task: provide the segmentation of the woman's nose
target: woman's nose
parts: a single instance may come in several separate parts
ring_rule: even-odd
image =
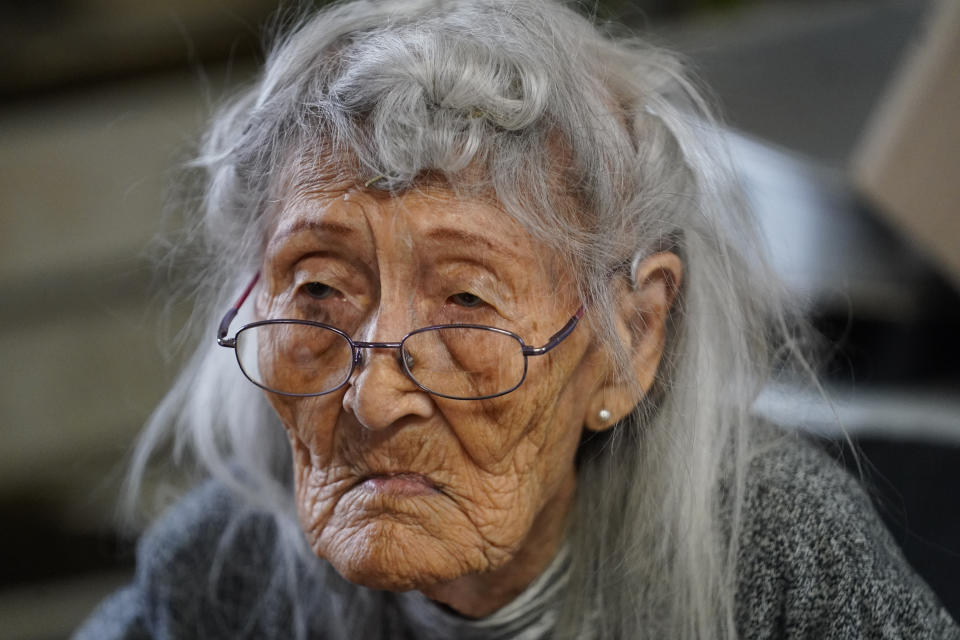
[[[396,349],[362,349],[362,361],[357,367],[343,397],[342,406],[349,412],[367,429],[375,430],[386,429],[405,418],[427,419],[432,417],[435,407],[432,397],[417,386],[404,372]]]

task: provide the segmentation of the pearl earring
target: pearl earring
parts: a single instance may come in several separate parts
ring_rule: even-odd
[[[611,412],[605,408],[598,411],[598,417],[602,422],[606,422],[610,420],[612,416]]]

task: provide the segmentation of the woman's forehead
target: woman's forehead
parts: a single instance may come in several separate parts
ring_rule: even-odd
[[[355,242],[380,242],[406,238],[419,244],[456,245],[479,252],[497,252],[508,258],[519,259],[533,251],[542,256],[543,250],[526,229],[501,207],[485,199],[467,198],[448,189],[429,187],[417,187],[397,195],[374,190],[352,182],[344,181],[311,185],[294,190],[283,198],[269,234],[268,249],[298,234],[331,235]]]

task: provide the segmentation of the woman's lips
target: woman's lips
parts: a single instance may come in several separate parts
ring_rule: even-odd
[[[396,496],[417,496],[430,495],[438,492],[437,486],[428,478],[422,474],[412,473],[391,473],[387,474],[373,474],[364,479],[360,486],[364,489],[371,492]]]

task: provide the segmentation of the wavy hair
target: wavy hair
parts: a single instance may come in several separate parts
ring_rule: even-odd
[[[790,341],[781,293],[765,264],[754,221],[741,200],[725,153],[722,133],[675,56],[611,27],[599,27],[571,6],[542,0],[361,0],[335,5],[288,23],[270,51],[262,73],[218,112],[191,167],[203,176],[196,218],[185,234],[191,256],[198,256],[189,284],[196,303],[198,345],[192,359],[150,420],[134,454],[128,495],[136,501],[148,464],[172,443],[174,459],[228,484],[278,527],[277,545],[291,564],[305,552],[292,503],[290,451],[282,429],[262,395],[243,380],[230,354],[212,340],[219,316],[261,262],[266,221],[286,169],[308,165],[319,155],[342,160],[334,170],[374,189],[401,192],[433,178],[456,190],[481,189],[570,265],[593,327],[625,372],[627,359],[613,329],[614,281],[641,258],[666,248],[683,259],[685,279],[669,321],[666,350],[653,389],[633,413],[604,435],[584,440],[579,453],[577,500],[569,543],[573,563],[554,638],[735,638],[736,556],[745,470],[751,454],[751,403],[768,375],[775,352]],[[382,600],[342,583],[336,589],[356,589],[348,612],[331,620],[346,636],[368,637],[360,627]]]

